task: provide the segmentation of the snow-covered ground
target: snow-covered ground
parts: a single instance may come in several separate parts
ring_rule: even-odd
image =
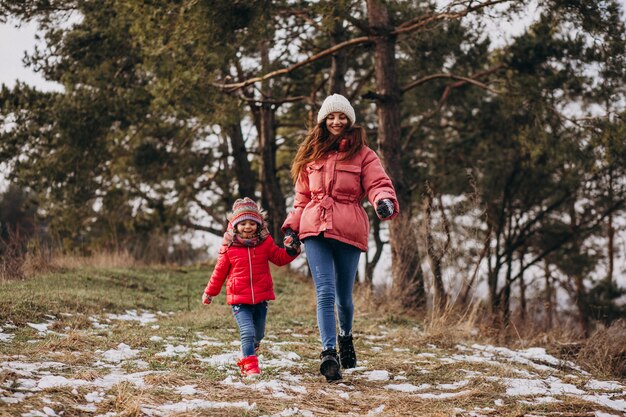
[[[584,404],[586,415],[601,417],[622,416],[626,414],[626,383],[594,378],[574,363],[558,359],[541,348],[518,350],[480,344],[460,345],[446,349],[431,344],[418,351],[407,345],[391,331],[381,328],[379,332],[357,338],[357,350],[360,356],[358,368],[344,371],[344,379],[338,383],[326,384],[313,370],[317,369],[317,357],[303,357],[295,351],[305,346],[305,336],[290,329],[280,329],[280,336],[271,332],[263,342],[259,362],[265,374],[258,380],[245,380],[239,374],[234,364],[239,356],[239,342],[236,331],[226,332],[228,341],[198,331],[190,342],[178,337],[153,335],[145,346],[133,346],[132,342],[113,345],[106,349],[38,352],[37,358],[19,353],[0,355],[0,412],[26,417],[74,415],[109,417],[124,414],[112,406],[123,385],[146,392],[157,390],[168,399],[159,401],[157,395],[140,397],[137,405],[140,415],[160,416],[214,409],[230,410],[234,416],[250,412],[254,415],[291,416],[312,416],[325,414],[324,405],[311,401],[311,397],[341,400],[354,405],[348,415],[358,416],[391,415],[396,402],[414,400],[429,404],[454,402],[453,416],[505,415],[511,407],[522,406],[524,410],[546,410],[564,403]],[[89,317],[92,328],[80,331],[83,339],[100,337],[115,326],[135,326],[149,332],[160,332],[159,320],[175,317],[176,313],[134,311]],[[26,342],[34,346],[52,340],[62,340],[70,335],[58,330],[60,318],[51,316],[43,323],[27,323],[34,338]],[[194,383],[167,379],[173,368],[187,364],[217,372],[220,376],[208,386],[201,376]],[[0,344],[17,344],[15,334],[25,330],[10,323],[0,323]],[[148,361],[154,358],[164,360],[171,368],[151,369]],[[234,393],[231,401],[213,397],[216,386],[223,392]],[[281,410],[265,415],[268,399]],[[382,366],[392,357],[394,366]],[[486,405],[484,391],[491,391]]]

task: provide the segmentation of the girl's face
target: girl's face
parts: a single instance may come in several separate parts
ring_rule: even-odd
[[[247,238],[254,236],[257,230],[258,226],[256,222],[251,220],[245,220],[240,222],[236,225],[236,229],[238,234],[242,235],[242,237]]]
[[[330,133],[334,136],[340,136],[349,124],[349,120],[345,114],[340,112],[332,112],[327,116],[326,121],[326,126]]]

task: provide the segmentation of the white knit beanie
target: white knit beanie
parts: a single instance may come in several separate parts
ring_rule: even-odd
[[[340,112],[345,114],[350,121],[350,126],[355,123],[355,113],[354,109],[350,103],[347,98],[342,95],[338,94],[334,94],[327,97],[322,104],[321,108],[319,110],[317,118],[317,122],[320,123],[331,113],[336,112]]]

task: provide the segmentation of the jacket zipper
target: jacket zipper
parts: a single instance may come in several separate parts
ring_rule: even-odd
[[[253,281],[252,268],[252,264],[250,252],[250,248],[249,247],[247,248],[249,261],[250,273],[250,280],[252,299],[252,304],[255,304],[254,294]]]

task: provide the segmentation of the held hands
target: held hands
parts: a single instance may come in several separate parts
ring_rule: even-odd
[[[382,199],[377,202],[377,206],[376,211],[378,215],[381,219],[385,219],[388,218],[393,215],[394,211],[394,205],[391,199]]]
[[[285,230],[285,236],[283,242],[285,248],[288,255],[293,256],[299,253],[301,242],[298,237],[296,232],[289,228]]]
[[[208,305],[211,304],[212,300],[212,297],[205,293],[203,293],[202,298],[202,304]]]

